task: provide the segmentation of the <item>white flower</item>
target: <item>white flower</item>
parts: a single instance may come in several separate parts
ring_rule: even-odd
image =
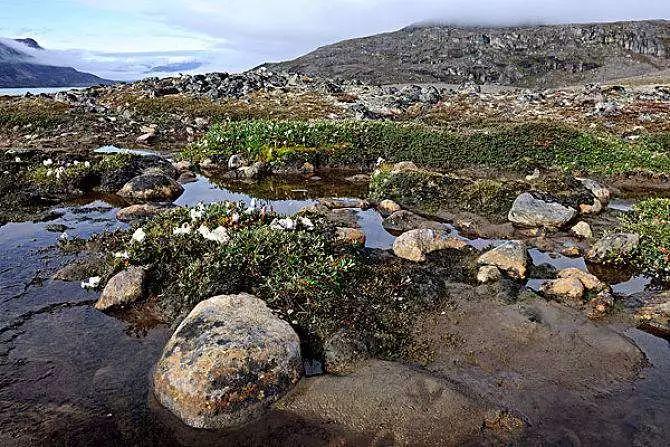
[[[51,177],[53,175],[53,171],[52,169],[48,169],[46,173],[47,178],[48,177]]]
[[[114,253],[114,258],[121,259],[129,259],[130,257],[130,256],[127,250],[123,252],[118,252]]]
[[[205,213],[205,208],[203,204],[199,203],[196,207],[191,209],[190,212],[190,216],[192,221],[196,221],[197,220],[202,219]]]
[[[21,158],[17,156],[16,158],[15,156],[15,161],[16,163],[20,163],[21,162]]]
[[[131,239],[131,243],[135,243],[136,242],[141,243],[145,240],[146,236],[146,234],[142,228],[138,228],[133,234]]]
[[[252,198],[250,202],[249,207],[246,209],[245,214],[252,214],[257,208],[257,200],[254,198]]]
[[[59,237],[59,238],[61,241],[65,241],[69,240],[69,236],[67,232],[63,232]]]
[[[229,242],[230,238],[227,231],[225,227],[219,226],[215,230],[211,231],[205,225],[201,225],[198,231],[204,239],[210,240],[216,242],[220,244],[224,244]]]
[[[179,236],[191,234],[192,230],[191,226],[185,223],[180,227],[178,227],[173,230],[173,235]]]
[[[301,225],[307,229],[309,230],[313,230],[314,229],[314,225],[312,221],[309,218],[305,217],[300,217],[299,220]]]
[[[84,164],[85,167],[88,168],[92,165],[91,164],[89,161],[85,161]]]
[[[80,164],[80,162],[76,160],[74,162],[73,160],[73,165],[76,166]]]
[[[101,277],[97,276],[93,277],[89,277],[87,281],[81,282],[81,287],[84,289],[95,289],[99,286],[101,281]]]
[[[233,213],[233,215],[231,217],[232,222],[234,223],[238,223],[240,219],[240,217],[238,213],[236,212],[237,213]]]
[[[53,161],[50,157],[49,159],[43,161],[43,165],[45,166],[49,166],[53,165]]]
[[[297,222],[290,218],[286,218],[282,219],[275,218],[270,224],[270,228],[278,230],[292,230],[296,229]]]

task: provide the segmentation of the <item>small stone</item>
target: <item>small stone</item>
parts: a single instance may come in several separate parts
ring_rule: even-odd
[[[527,273],[528,259],[529,261],[526,245],[520,241],[509,241],[485,253],[477,259],[478,264],[485,266],[494,266],[505,272],[513,278],[524,279]]]
[[[191,171],[182,171],[177,181],[181,184],[191,183],[197,181],[197,176]]]
[[[586,290],[591,291],[599,292],[604,290],[608,288],[608,286],[598,279],[596,276],[576,268],[568,268],[561,270],[558,274],[558,278],[574,278],[578,279],[582,283]]]
[[[606,204],[610,202],[611,196],[611,191],[598,182],[587,178],[578,179],[582,184],[585,188],[591,192],[595,198],[601,202],[601,204]]]
[[[184,160],[174,163],[173,164],[174,168],[179,172],[183,172],[192,170],[193,166],[191,162],[186,160]]]
[[[394,164],[392,171],[396,173],[401,172],[409,172],[418,171],[420,170],[416,165],[415,163],[407,161],[403,161],[405,162],[401,162]]]
[[[166,209],[166,207],[152,204],[136,204],[119,210],[116,214],[117,219],[123,222],[127,222],[150,218],[155,216]]]
[[[583,221],[581,221],[571,228],[572,233],[579,237],[586,238],[592,238],[593,234],[590,225]]]
[[[146,271],[141,267],[131,267],[117,274],[109,280],[95,306],[99,310],[107,310],[116,307],[122,307],[140,300],[143,296],[146,276]]]
[[[355,370],[356,364],[364,360],[367,356],[367,351],[363,342],[356,337],[347,333],[346,331],[341,330],[334,335],[324,343],[324,359],[326,372],[330,374],[339,375],[345,375],[349,374]]]
[[[149,144],[155,140],[156,136],[155,132],[147,132],[140,136],[136,139],[136,143],[141,144]]]
[[[441,232],[437,232],[431,229],[418,229],[405,232],[394,241],[393,248],[394,254],[401,258],[416,262],[422,262],[426,260],[426,255],[434,251],[449,249],[455,249],[459,250],[467,247],[467,243],[460,239],[452,237],[445,237]]]
[[[335,234],[335,241],[341,243],[355,245],[359,245],[364,246],[366,242],[366,235],[362,230],[354,228],[338,227],[337,226]]]
[[[625,263],[639,246],[640,240],[639,235],[630,233],[616,233],[604,237],[596,242],[586,256],[589,261],[596,263]]]
[[[300,169],[300,172],[309,174],[315,172],[315,168],[314,165],[308,162],[305,162]]]
[[[567,277],[549,281],[541,286],[541,292],[551,297],[566,299],[573,301],[581,301],[584,295],[585,290],[584,286],[580,280],[574,277]]]
[[[125,198],[152,201],[164,201],[173,200],[180,196],[184,190],[182,186],[171,178],[161,173],[153,172],[140,175],[134,178],[124,185],[116,194]]]
[[[567,207],[555,202],[549,202],[535,197],[529,193],[523,193],[517,197],[510,210],[508,216],[509,221],[517,225],[525,227],[540,227],[559,228],[563,226],[573,219],[577,213],[575,209]]]
[[[497,282],[502,279],[502,274],[498,268],[494,266],[481,266],[478,272],[477,277],[478,282],[484,284]]]
[[[580,204],[579,206],[581,215],[582,214],[599,214],[604,209],[601,201],[595,198],[592,205],[584,204]]]
[[[380,202],[377,207],[378,210],[382,215],[387,216],[401,210],[400,205],[393,201],[388,199],[385,199]]]
[[[228,168],[231,169],[238,169],[244,166],[245,162],[241,154],[234,154],[229,158],[228,163]]]

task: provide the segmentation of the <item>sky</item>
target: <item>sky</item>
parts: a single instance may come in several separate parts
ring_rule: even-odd
[[[0,37],[11,38],[32,37],[50,51],[37,54],[46,63],[71,66],[112,79],[125,80],[174,71],[241,71],[269,61],[279,61],[294,58],[323,45],[345,39],[395,30],[421,21],[441,21],[458,24],[507,25],[530,23],[561,23],[649,19],[670,19],[670,0],[341,0],[0,0]]]

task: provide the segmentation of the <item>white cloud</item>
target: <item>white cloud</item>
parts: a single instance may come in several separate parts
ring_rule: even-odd
[[[133,33],[103,29],[95,37],[99,49],[108,32],[107,52],[84,52],[59,54],[55,57],[77,57],[81,67],[99,68],[109,73],[119,72],[126,63],[129,67],[125,76],[138,75],[145,67],[173,63],[170,58],[180,57],[203,63],[199,70],[242,70],[267,61],[278,61],[298,56],[319,46],[343,39],[389,31],[420,21],[438,20],[461,24],[482,24],[557,23],[626,20],[652,18],[670,18],[670,0],[403,0],[113,0],[62,0],[78,7],[95,8],[102,16],[116,14],[130,21],[134,19],[143,26],[128,27]],[[145,52],[143,54],[109,54],[120,49]],[[72,41],[84,47],[87,41],[79,41],[74,29]],[[168,53],[159,53],[160,48]]]

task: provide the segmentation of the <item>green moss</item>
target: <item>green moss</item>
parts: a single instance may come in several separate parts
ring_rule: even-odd
[[[473,212],[490,218],[503,220],[512,203],[522,188],[515,188],[516,182],[504,183],[489,179],[471,179],[452,176],[424,170],[399,172],[392,171],[390,167],[386,166],[378,170],[373,174],[370,185],[370,198],[374,201],[380,201],[384,199],[391,199],[406,207],[413,208],[430,213],[443,209]]]
[[[656,198],[640,202],[636,206],[632,217],[624,218],[624,230],[635,233],[640,235],[640,246],[634,261],[637,266],[643,269],[645,273],[663,282],[670,283],[670,199]]]
[[[359,249],[334,244],[331,229],[316,219],[316,230],[283,231],[272,228],[270,224],[275,215],[258,212],[247,214],[239,204],[224,203],[205,207],[202,216],[193,220],[189,209],[179,209],[166,212],[148,222],[143,228],[146,238],[141,242],[130,243],[130,233],[125,233],[124,240],[115,250],[128,251],[129,259],[116,261],[115,271],[129,264],[149,267],[150,292],[160,298],[159,306],[170,320],[177,320],[200,301],[219,294],[252,293],[265,300],[274,311],[293,325],[304,340],[318,353],[325,340],[343,328],[355,333],[365,340],[373,354],[389,359],[400,357],[418,315],[436,305],[444,286],[444,272],[430,276],[418,266],[409,266],[401,262],[383,263],[367,258]],[[220,225],[228,229],[230,240],[224,245],[204,239],[195,229],[204,224],[210,229]],[[191,225],[195,230],[189,235],[174,235],[173,231],[184,224]],[[456,269],[451,263],[448,269],[451,275]]]
[[[493,131],[463,132],[451,132],[415,124],[365,121],[275,121],[260,120],[227,123],[213,126],[203,139],[184,152],[183,156],[194,160],[216,154],[226,156],[241,152],[251,160],[259,160],[268,147],[276,148],[298,146],[317,149],[299,155],[300,161],[329,164],[371,165],[380,157],[392,162],[410,161],[437,169],[446,170],[475,166],[485,166],[524,170],[531,166],[559,167],[565,169],[580,169],[601,173],[615,173],[643,170],[658,172],[670,172],[670,155],[655,151],[656,146],[648,146],[645,142],[631,143],[610,136],[588,133],[568,126],[546,123],[535,123],[501,126]]]

